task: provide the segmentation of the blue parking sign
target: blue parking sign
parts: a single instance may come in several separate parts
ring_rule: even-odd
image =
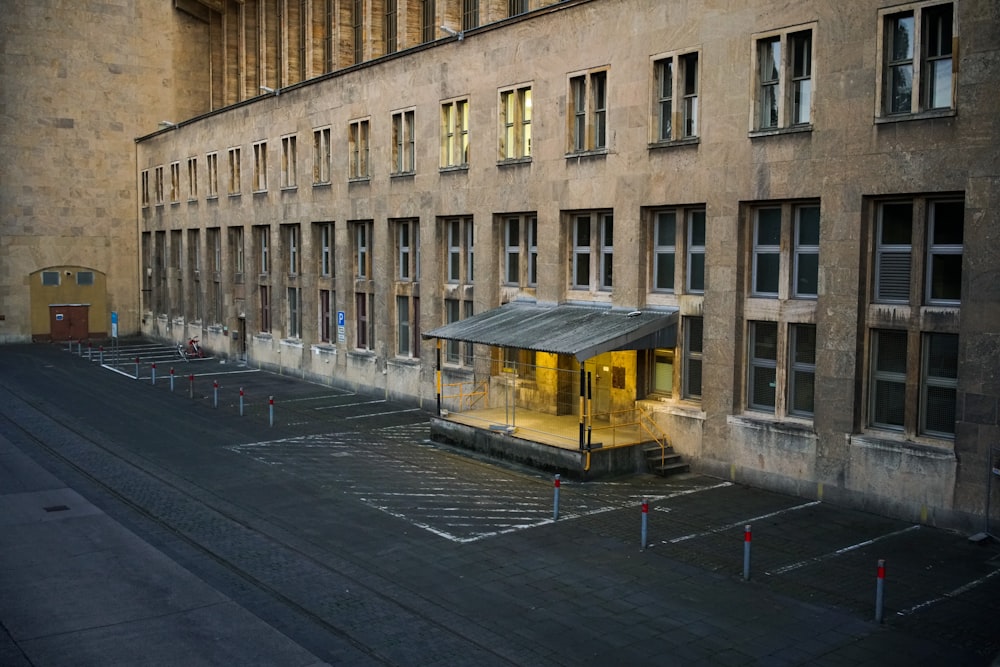
[[[337,314],[337,326],[345,326],[345,312],[343,311],[338,311]]]

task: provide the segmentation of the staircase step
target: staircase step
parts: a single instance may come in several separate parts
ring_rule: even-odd
[[[663,465],[659,465],[652,469],[654,473],[665,476],[675,474],[684,473],[689,471],[689,464],[677,461],[677,462],[667,463]]]

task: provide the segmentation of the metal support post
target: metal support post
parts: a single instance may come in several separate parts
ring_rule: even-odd
[[[156,382],[156,365],[154,361],[151,365],[151,384],[155,386]]]
[[[213,383],[213,407],[217,408],[218,404],[218,382],[216,379]]]
[[[244,389],[241,387],[239,391],[239,413],[241,417],[244,416]]]
[[[274,421],[274,401],[273,396],[269,396],[269,425],[273,427]]]
[[[189,398],[194,398],[194,378],[195,378],[194,374],[189,374]]]
[[[173,367],[171,367],[169,372],[170,382],[170,391],[173,392],[174,390],[174,385],[175,371]]]

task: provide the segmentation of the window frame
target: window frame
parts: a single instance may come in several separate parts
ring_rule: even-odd
[[[391,118],[392,142],[392,162],[391,175],[398,176],[415,174],[415,112],[414,108],[392,111]]]
[[[268,188],[267,177],[267,140],[262,140],[252,144],[254,164],[252,193],[257,194],[266,192]]]
[[[567,142],[566,157],[592,153],[604,154],[608,152],[607,132],[608,128],[608,76],[611,66],[603,66],[571,74],[568,79]]]
[[[332,181],[332,171],[331,126],[313,129],[313,186],[331,185]]]
[[[469,168],[470,150],[470,129],[469,125],[470,115],[469,97],[462,97],[442,101],[440,107],[440,161],[439,166],[441,170],[458,169],[465,169]]]
[[[812,22],[752,35],[751,58],[753,93],[750,115],[749,132],[752,137],[784,132],[809,131],[813,128],[816,84],[815,57],[817,23]],[[803,71],[799,68],[804,62],[808,71]],[[771,65],[765,74],[765,62]],[[765,110],[769,111],[765,121]],[[803,103],[803,97],[809,98]]]
[[[880,9],[878,13],[878,47],[879,61],[877,69],[875,115],[875,122],[891,122],[916,118],[955,115],[957,108],[957,75],[955,46],[959,38],[959,25],[955,2],[928,1],[916,2]],[[939,35],[938,40],[942,48],[947,47],[950,52],[932,54],[928,53],[926,41],[931,43],[929,25],[936,13],[950,7],[948,12],[951,28],[950,40]],[[934,90],[931,75],[933,68],[930,63],[950,61],[948,72],[948,105],[937,105],[930,98]],[[910,35],[909,52],[898,58],[893,58],[893,22],[906,17],[912,18],[912,28]],[[892,69],[909,68],[908,108],[897,108],[894,104]]]
[[[498,90],[498,162],[530,161],[531,157],[532,87],[531,83],[525,83]]]
[[[696,141],[699,137],[700,61],[700,49],[695,48],[663,53],[651,57],[652,81],[652,106],[650,127],[652,134],[649,142],[654,145]]]
[[[370,167],[370,117],[351,120],[349,124],[348,147],[348,181],[362,181],[369,180],[371,176]]]
[[[281,179],[280,188],[286,190],[297,188],[297,135],[293,134],[281,136],[282,157],[281,170]]]

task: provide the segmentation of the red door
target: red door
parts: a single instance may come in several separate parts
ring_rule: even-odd
[[[59,341],[86,339],[89,335],[89,305],[51,305],[50,310],[50,325],[51,339]]]

